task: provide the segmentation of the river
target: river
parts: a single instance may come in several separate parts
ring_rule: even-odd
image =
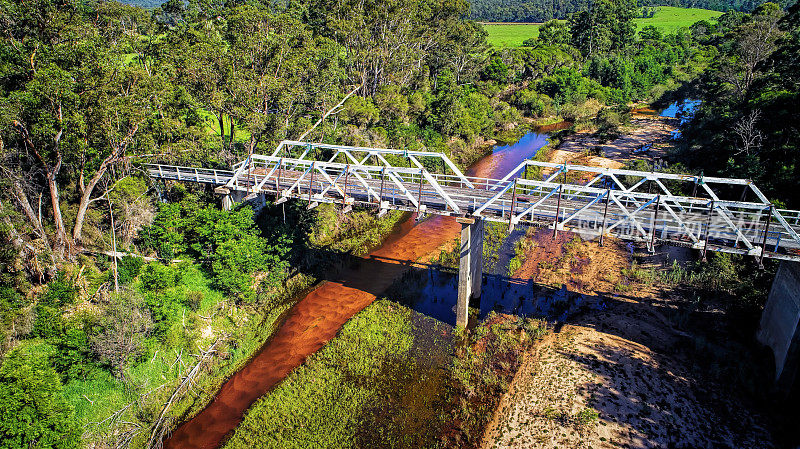
[[[245,367],[231,377],[222,387],[213,401],[196,416],[179,426],[165,443],[165,447],[187,449],[218,447],[226,435],[237,427],[250,405],[269,391],[295,368],[334,337],[344,323],[383,293],[409,269],[408,264],[433,253],[442,245],[458,237],[461,226],[452,217],[432,216],[420,222],[413,216],[401,224],[379,247],[370,253],[356,266],[347,269],[313,289],[294,306],[281,326]],[[475,163],[468,171],[469,175],[482,177],[501,178],[522,161],[535,155],[547,142],[547,134],[530,132],[513,145],[495,147],[492,152]],[[417,310],[449,323],[454,323],[455,317],[452,307],[455,303],[453,277],[431,270],[432,282],[426,283],[426,290],[413,306]],[[508,295],[509,299],[520,296],[520,292],[506,292],[501,288],[487,288],[486,299],[482,299],[482,309],[495,307],[499,295]],[[544,131],[559,129],[565,125],[550,125]],[[520,283],[519,288],[530,289],[528,285]],[[499,278],[496,282],[509,282]]]

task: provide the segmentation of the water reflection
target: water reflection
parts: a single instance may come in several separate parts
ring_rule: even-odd
[[[701,100],[688,99],[678,101],[671,104],[666,108],[661,111],[659,115],[663,117],[676,118],[680,120],[679,127],[683,127],[687,123],[694,118],[697,109],[701,103]],[[676,139],[679,138],[681,134],[681,130],[676,130],[672,132],[672,139]]]

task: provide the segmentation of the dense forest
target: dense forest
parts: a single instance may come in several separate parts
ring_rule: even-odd
[[[553,1],[549,0],[472,0],[470,4],[469,17],[476,21],[499,22],[544,22],[551,19],[566,19],[570,14],[590,8],[593,2],[589,0]],[[757,0],[640,0],[637,6],[644,7],[671,6],[689,8],[698,8],[721,11],[736,10],[734,11],[750,12],[761,3]],[[157,8],[166,0],[123,0],[124,3],[145,8]],[[784,8],[790,4],[792,0],[780,0],[775,2]],[[648,14],[646,9],[643,13]]]
[[[61,0],[0,0],[0,171],[0,417],[0,448],[41,447],[147,447],[172,428],[179,418],[203,406],[223,378],[240,367],[267,338],[296,293],[309,285],[332,258],[315,250],[357,254],[390,230],[397,216],[379,220],[365,210],[340,218],[333,209],[267,205],[257,211],[245,205],[230,213],[220,211],[210,189],[151,183],[139,164],[155,160],[224,168],[254,152],[270,152],[281,139],[297,137],[349,92],[356,92],[308,138],[336,143],[444,151],[463,167],[485,153],[487,140],[512,140],[535,123],[564,120],[612,128],[624,122],[632,104],[670,99],[672,94],[691,88],[705,102],[674,158],[693,170],[754,178],[775,200],[797,208],[800,131],[800,10],[766,3],[749,14],[731,11],[714,23],[701,22],[668,36],[651,27],[635,30],[636,4],[627,0],[603,0],[585,11],[577,4],[548,12],[543,18],[569,16],[567,21],[549,21],[527,48],[491,49],[480,25],[466,19],[470,6],[462,0],[237,2],[171,0],[152,11],[111,1]]]
[[[471,3],[470,16],[473,20],[489,22],[544,22],[551,19],[567,19],[570,14],[600,6],[602,2],[587,0],[552,1],[546,0],[473,0]],[[671,6],[689,8],[698,8],[721,11],[735,11],[750,12],[761,3],[757,0],[640,0],[637,5],[644,8],[638,14],[646,16],[653,7],[664,6]],[[792,3],[790,0],[779,0],[776,4],[785,7]]]

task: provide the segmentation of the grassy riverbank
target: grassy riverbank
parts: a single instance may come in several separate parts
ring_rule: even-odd
[[[337,337],[290,374],[275,390],[254,404],[225,447],[229,449],[250,448],[255,444],[269,448],[298,447],[333,448],[372,447],[376,444],[391,447],[477,447],[486,424],[519,363],[520,352],[547,331],[541,322],[513,317],[491,315],[471,334],[466,344],[459,344],[464,335],[455,335],[451,327],[386,299],[377,301],[352,318],[342,329]]]

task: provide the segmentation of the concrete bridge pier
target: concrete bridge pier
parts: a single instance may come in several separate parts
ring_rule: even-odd
[[[244,192],[238,191],[236,190],[232,191],[226,187],[223,186],[215,188],[215,193],[221,196],[221,201],[223,210],[230,211],[236,203],[241,202],[244,198]]]
[[[470,299],[481,297],[482,273],[482,256],[484,229],[484,221],[479,218],[457,218],[462,227],[461,232],[460,257],[458,280],[458,295],[456,309],[456,325],[460,327],[466,327],[468,322],[468,312]]]
[[[770,347],[773,351],[775,363],[775,376],[776,387],[780,392],[787,393],[791,390],[800,364],[800,320],[800,262],[781,261],[770,291],[761,319],[757,339],[763,344]]]

